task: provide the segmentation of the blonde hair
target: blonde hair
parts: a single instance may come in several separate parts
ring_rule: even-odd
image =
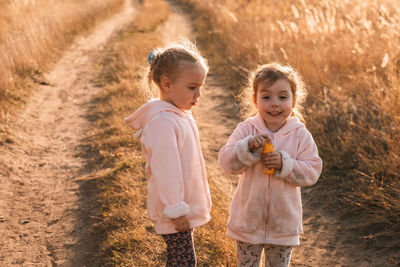
[[[274,62],[268,64],[260,65],[252,72],[250,74],[247,85],[239,94],[238,97],[241,109],[241,112],[244,117],[248,117],[254,115],[257,111],[253,101],[257,94],[258,85],[262,82],[267,84],[267,86],[272,86],[278,79],[283,79],[289,82],[293,95],[296,100],[296,104],[291,115],[299,118],[304,123],[305,121],[299,110],[304,100],[306,95],[304,83],[299,74],[290,66],[284,66]]]
[[[148,59],[149,61],[149,65],[147,77],[147,85],[153,93],[155,88],[160,89],[161,77],[164,75],[173,81],[178,75],[179,64],[184,61],[196,64],[207,72],[208,72],[208,66],[207,62],[204,57],[202,57],[196,46],[191,42],[185,39],[172,43],[168,44],[166,47],[153,49]]]

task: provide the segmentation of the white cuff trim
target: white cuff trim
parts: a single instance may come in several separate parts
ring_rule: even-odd
[[[294,166],[294,163],[291,157],[287,152],[283,151],[279,151],[282,157],[282,168],[280,171],[276,171],[276,177],[280,178],[284,178],[288,176],[293,170]]]
[[[168,218],[173,219],[183,216],[189,213],[189,206],[184,202],[182,201],[177,204],[166,207],[163,212]]]
[[[262,153],[258,152],[251,152],[248,143],[252,136],[249,136],[237,142],[236,147],[236,152],[239,160],[245,165],[249,167],[253,166],[256,163],[261,160],[262,156]]]

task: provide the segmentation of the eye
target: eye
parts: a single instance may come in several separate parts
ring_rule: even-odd
[[[287,99],[287,96],[283,95],[279,97],[281,98],[280,99],[284,100]]]
[[[191,90],[196,90],[197,88],[197,86],[189,86],[188,88]]]
[[[270,96],[266,96],[268,95],[261,97],[264,99],[270,99]]]

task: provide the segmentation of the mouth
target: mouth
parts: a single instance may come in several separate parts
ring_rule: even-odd
[[[276,117],[280,115],[282,112],[268,112],[268,116],[269,115],[273,117]]]

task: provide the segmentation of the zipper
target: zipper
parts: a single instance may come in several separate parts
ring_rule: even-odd
[[[270,181],[271,175],[268,175],[268,180],[267,191],[266,204],[266,208],[263,210],[266,210],[266,215],[265,228],[264,226],[265,232],[265,244],[267,241],[268,227],[269,211],[270,195]]]
[[[269,215],[270,205],[271,186],[271,176],[273,175],[268,175],[267,195],[266,206],[266,213],[265,230],[265,243],[267,242],[268,228]],[[275,146],[274,134],[275,133],[271,132],[271,143]]]

